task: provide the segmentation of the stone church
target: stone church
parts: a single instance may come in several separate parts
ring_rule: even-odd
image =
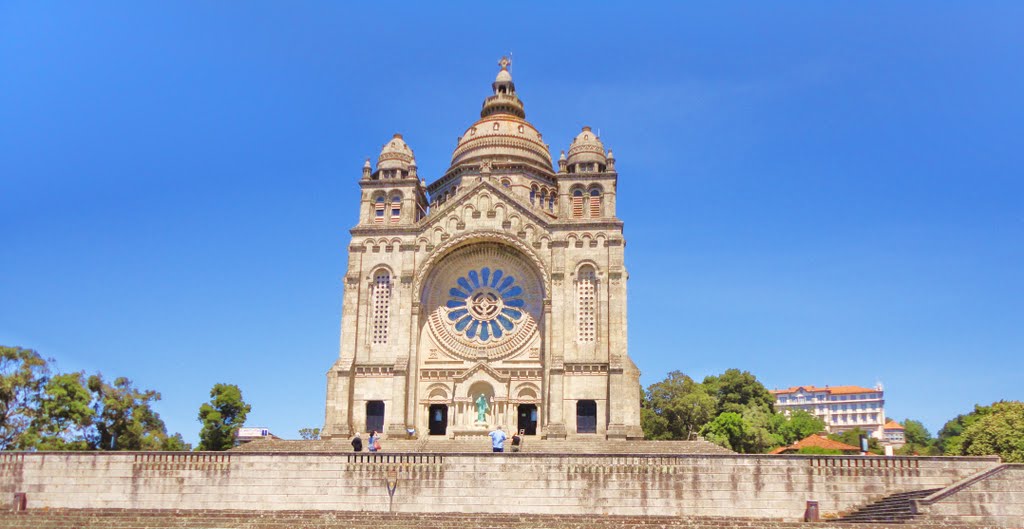
[[[546,142],[529,121],[509,70],[510,62],[504,58],[477,120],[459,137],[447,172],[429,184],[419,176],[413,151],[398,133],[384,145],[374,169],[368,159],[362,170],[359,224],[353,228],[344,287],[340,355],[328,372],[324,438],[339,438],[373,430],[391,435],[432,435],[452,437],[479,434],[497,426],[552,438],[592,437],[614,439],[641,438],[639,372],[627,353],[626,282],[623,223],[616,215],[616,160],[590,128],[585,126],[554,165]]]

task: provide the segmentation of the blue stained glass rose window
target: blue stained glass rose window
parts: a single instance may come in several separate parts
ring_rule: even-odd
[[[448,311],[447,318],[454,323],[454,330],[470,339],[485,342],[498,339],[514,329],[517,322],[523,318],[525,302],[523,298],[523,288],[517,284],[513,276],[505,274],[503,270],[485,267],[479,270],[470,270],[467,274],[456,281],[457,285],[449,290],[449,299],[446,304]]]

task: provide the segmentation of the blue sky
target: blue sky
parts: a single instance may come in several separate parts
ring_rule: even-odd
[[[356,221],[360,167],[396,131],[415,149],[421,175],[434,179],[446,169],[457,135],[475,120],[503,54],[513,52],[513,73],[528,115],[558,154],[585,124],[598,129],[617,157],[619,215],[626,221],[630,352],[648,385],[676,368],[698,379],[734,366],[752,371],[769,387],[885,383],[888,416],[921,418],[932,431],[977,402],[1024,398],[1024,186],[1020,177],[1024,158],[1024,7],[1019,3],[870,2],[716,3],[703,6],[515,3],[396,4],[184,2],[62,3],[8,1],[0,4],[0,287],[0,344],[27,346],[57,360],[59,368],[125,376],[164,395],[158,407],[170,430],[196,441],[198,408],[215,382],[238,383],[253,408],[249,423],[268,426],[284,438],[323,422],[324,374],[336,357],[347,231]]]

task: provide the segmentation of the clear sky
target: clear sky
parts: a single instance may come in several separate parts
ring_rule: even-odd
[[[584,124],[595,128],[617,157],[619,215],[626,221],[630,351],[647,386],[675,369],[699,378],[733,367],[752,371],[770,388],[794,385],[885,385],[888,416],[920,418],[933,431],[977,402],[1024,398],[1024,103],[1024,5],[1019,2],[715,2],[705,6],[512,3],[350,5],[338,2],[4,2],[0,4],[0,344],[35,348],[61,368],[123,376],[164,395],[157,407],[170,429],[196,441],[198,408],[215,382],[237,383],[254,409],[249,420],[287,438],[323,421],[326,371],[337,355],[348,229],[356,223],[361,165],[396,131],[406,136],[428,181],[444,173],[458,135],[477,118],[502,54],[513,52],[512,72],[528,114],[558,156]]]

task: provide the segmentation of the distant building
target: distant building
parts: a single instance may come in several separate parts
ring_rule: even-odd
[[[898,448],[906,444],[905,429],[904,427],[895,421],[891,420],[885,424],[883,428],[884,432],[884,443]]]
[[[262,427],[241,427],[236,434],[236,444],[241,444],[260,439],[280,439],[271,433],[268,428]]]
[[[885,417],[882,385],[878,385],[873,389],[856,386],[836,386],[832,387],[798,386],[782,390],[771,391],[775,396],[775,408],[787,414],[793,410],[802,409],[815,415],[822,419],[829,433],[840,433],[856,428],[860,428],[879,440],[884,440],[884,429]]]
[[[837,450],[847,455],[856,455],[861,453],[860,448],[830,439],[821,435],[815,434],[796,442],[788,446],[779,447],[768,453],[773,454],[781,454],[798,453],[801,449],[808,448],[818,448],[828,450]]]

